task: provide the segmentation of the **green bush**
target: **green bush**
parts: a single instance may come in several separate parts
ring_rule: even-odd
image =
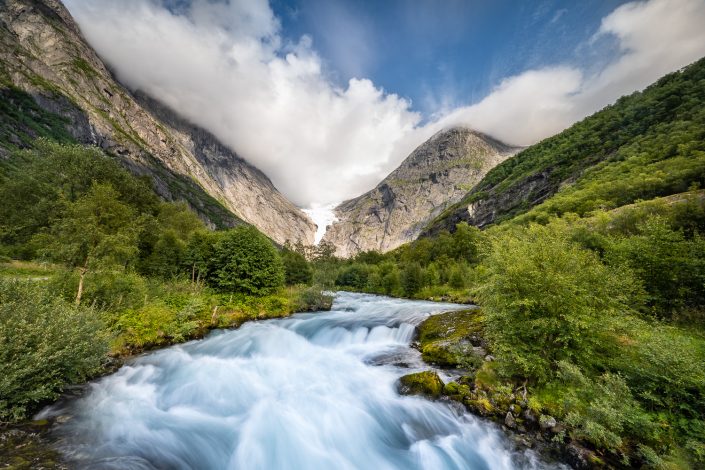
[[[302,284],[307,285],[311,284],[313,277],[313,270],[310,264],[302,254],[289,248],[285,247],[281,254],[285,270],[285,281],[287,285],[293,285]]]
[[[107,351],[107,343],[98,315],[91,309],[74,306],[58,298],[36,283],[4,280],[0,278],[0,365],[2,369],[0,376],[0,421],[17,421],[25,418],[44,402],[57,398],[63,388],[68,384],[81,382],[99,370],[101,361]]]
[[[255,295],[263,295],[272,292],[284,284],[285,276],[284,266],[280,256],[271,241],[252,226],[241,226],[225,232],[215,246],[215,253],[211,263],[209,280],[213,286],[222,291],[229,292],[240,292]]]
[[[333,296],[326,294],[318,287],[314,286],[300,291],[297,294],[293,308],[296,311],[313,311],[330,310],[333,302]]]
[[[696,233],[692,239],[686,239],[682,231],[673,230],[663,217],[650,217],[636,225],[636,234],[617,238],[609,245],[605,257],[614,264],[628,266],[643,283],[647,294],[647,303],[657,317],[672,318],[675,313],[686,307],[700,307],[705,305],[705,240]]]
[[[579,365],[595,363],[594,355],[614,343],[614,327],[638,300],[638,284],[628,272],[606,267],[595,254],[570,241],[563,227],[530,225],[530,227],[498,235],[493,242],[492,252],[485,261],[486,278],[478,291],[478,297],[487,317],[487,333],[493,344],[493,349],[509,374],[516,373],[542,382],[551,378],[556,369],[558,361],[567,360]]]
[[[338,275],[335,281],[335,285],[341,287],[346,287],[360,290],[365,288],[368,282],[369,270],[367,266],[363,264],[355,263],[343,268]]]

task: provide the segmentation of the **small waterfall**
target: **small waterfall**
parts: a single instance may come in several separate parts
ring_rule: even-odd
[[[394,365],[420,366],[417,352],[409,348],[415,325],[431,314],[462,308],[458,305],[408,301],[360,294],[339,293],[331,312],[299,314],[289,318],[244,324],[239,330],[213,332],[207,339],[176,346],[144,356],[91,386],[90,392],[60,410],[50,409],[44,414],[63,413],[73,417],[57,430],[60,448],[79,468],[102,469],[473,469],[505,469],[542,466],[533,458],[516,459],[495,427],[445,404],[397,394],[395,382],[410,369]]]

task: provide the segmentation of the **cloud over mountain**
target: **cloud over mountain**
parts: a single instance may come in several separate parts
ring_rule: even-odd
[[[553,64],[503,79],[488,96],[476,103],[452,110],[430,122],[425,122],[409,101],[377,86],[370,79],[356,78],[339,87],[326,73],[324,63],[308,35],[295,42],[286,41],[279,22],[266,0],[195,0],[177,3],[154,0],[65,0],[89,41],[127,86],[147,92],[197,124],[203,126],[270,176],[277,187],[295,203],[304,207],[341,201],[370,189],[418,145],[443,126],[466,124],[512,144],[526,145],[553,134],[626,93],[639,89],[666,73],[705,55],[705,0],[654,0],[624,4],[604,19],[585,49],[598,48],[607,40],[617,47],[613,59],[595,70],[576,51],[578,65]]]

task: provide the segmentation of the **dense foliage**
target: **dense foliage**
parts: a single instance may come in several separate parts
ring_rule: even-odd
[[[25,418],[37,405],[56,398],[65,385],[82,381],[98,370],[107,348],[107,339],[98,315],[93,310],[68,304],[36,283],[29,281],[13,281],[0,278],[0,362],[2,369],[0,376],[0,423]]]
[[[518,220],[546,220],[547,216],[571,212],[583,215],[596,209],[610,209],[637,201],[685,191],[694,184],[705,188],[705,58],[680,71],[667,75],[643,91],[627,96],[560,133],[526,149],[494,168],[461,202],[445,211],[432,225],[443,226],[450,215],[476,201],[502,201],[495,209],[495,221],[507,220],[519,214],[523,214],[542,201],[546,201]]]
[[[239,227],[226,232],[216,243],[210,269],[212,276],[209,278],[214,286],[220,290],[232,292],[240,292],[257,295],[269,293],[284,284],[284,265],[272,242],[253,227]]]
[[[564,230],[554,227],[531,226],[526,229],[494,238],[490,254],[484,262],[486,273],[478,293],[478,299],[485,312],[488,338],[492,341],[495,354],[504,359],[503,365],[509,375],[519,375],[543,382],[555,377],[556,368],[562,360],[590,368],[598,355],[613,342],[616,329],[631,312],[640,291],[638,284],[629,271],[610,268],[601,262],[598,256],[569,240]]]
[[[34,143],[32,150],[18,151],[0,167],[0,249],[0,303],[0,366],[9,372],[0,380],[0,422],[21,419],[43,402],[54,398],[65,384],[79,382],[97,371],[110,342],[110,353],[120,355],[198,337],[211,328],[237,326],[249,320],[287,315],[295,311],[330,308],[330,297],[322,295],[320,289],[310,288],[312,272],[308,261],[290,249],[281,254],[270,240],[249,225],[221,231],[211,231],[186,204],[161,202],[152,191],[149,181],[132,175],[98,149],[43,140]],[[288,283],[299,287],[285,287],[285,272]],[[24,283],[11,282],[16,279],[26,279]],[[8,263],[12,258],[25,260]]]

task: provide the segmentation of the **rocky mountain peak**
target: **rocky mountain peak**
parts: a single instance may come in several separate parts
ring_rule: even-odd
[[[454,127],[438,132],[417,148],[391,173],[374,189],[354,199],[343,202],[335,210],[338,221],[329,228],[322,240],[335,244],[338,256],[349,257],[361,251],[371,250],[388,251],[416,238],[426,224],[449,206],[460,200],[489,170],[519,150],[482,133],[463,127]]]

